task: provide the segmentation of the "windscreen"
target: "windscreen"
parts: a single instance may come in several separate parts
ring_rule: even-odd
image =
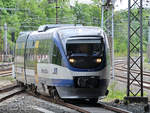
[[[101,66],[105,59],[104,60],[105,48],[104,43],[99,40],[93,40],[83,41],[85,40],[81,41],[81,40],[79,41],[76,40],[72,41],[68,43],[67,43],[66,47],[67,51],[67,57],[71,65],[74,67],[83,69],[96,68],[99,66]]]
[[[70,56],[102,56],[103,54],[104,49],[104,45],[99,43],[93,43],[95,44],[91,43],[83,43],[79,44],[67,44],[67,55]]]

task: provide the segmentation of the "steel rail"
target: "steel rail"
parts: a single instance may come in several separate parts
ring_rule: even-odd
[[[90,113],[90,112],[80,108],[80,107],[77,106],[69,103],[66,103],[62,100],[61,99],[55,100],[54,99],[49,97],[50,96],[45,96],[38,93],[36,94],[33,93],[28,91],[29,92],[25,92],[28,94],[37,98],[39,98],[46,101],[56,104],[61,105],[66,107],[77,111],[83,113]]]
[[[72,104],[72,100],[71,102],[64,102],[64,101],[60,99],[56,100],[53,99],[48,96],[45,96],[38,93],[39,94],[35,94],[31,92],[28,92],[26,93],[37,98],[39,98],[52,103],[58,104],[64,106],[68,108],[70,108],[79,112],[84,113],[90,113],[90,112],[82,108],[84,106],[80,107],[80,103],[77,105]],[[92,105],[93,107],[93,104],[97,107],[100,107],[107,110],[113,111],[119,113],[130,113],[132,112],[119,108],[115,107],[101,103],[93,103],[86,102],[86,105]]]
[[[127,68],[125,67],[120,68],[121,66],[120,67],[118,66],[114,68],[117,70],[126,71],[127,73]],[[143,75],[146,76],[150,77],[148,76],[150,76],[150,72],[146,71],[143,71]],[[138,70],[134,69],[130,70],[133,72],[131,73],[135,73],[138,74],[139,73]],[[122,70],[122,68],[123,68],[123,69]]]
[[[123,63],[121,64],[120,61],[118,65],[116,61],[116,65],[115,69],[118,70],[125,72],[127,72],[127,68],[124,66],[121,65],[125,65],[127,65]],[[122,83],[126,83],[128,82],[124,80],[127,80],[127,77],[118,75],[115,75],[117,79],[117,81],[124,82]],[[150,87],[145,85],[146,84],[150,85],[150,82],[146,81],[143,81],[144,85],[143,83],[143,88],[150,90]],[[144,71],[143,70],[143,75],[146,76],[150,77],[148,76],[150,76],[150,72]],[[132,73],[138,74],[139,73],[138,70],[134,69],[130,70],[132,71]],[[134,83],[132,84],[135,86],[140,87],[138,84]],[[139,82],[141,81],[137,79],[138,83]],[[120,78],[123,80],[118,79]],[[132,80],[134,79],[129,79]],[[121,66],[119,66],[120,64]]]
[[[4,76],[8,76],[12,74],[12,70],[8,71],[9,70],[5,71],[0,71],[0,77]]]
[[[115,69],[125,71],[127,71],[127,67],[126,68],[127,63],[126,65],[124,61],[115,61]],[[143,75],[148,76],[150,76],[150,71],[143,71]],[[137,74],[139,73],[136,71],[140,71],[136,69],[131,69],[131,71],[132,71]],[[125,69],[126,69],[126,70],[122,70]]]
[[[123,80],[117,79],[117,81],[119,81],[123,83],[127,83],[127,82]],[[149,90],[150,90],[150,87],[144,86],[142,87]],[[133,84],[133,85],[139,87],[139,85],[134,83]]]
[[[24,89],[17,89],[17,90],[14,90],[15,88],[14,87],[10,87],[10,88],[3,89],[3,91],[1,91],[2,92],[1,94],[3,95],[3,93],[9,93],[4,96],[3,96],[0,98],[0,102],[1,102],[3,101],[6,100],[16,95],[20,94],[21,93],[24,91]],[[17,87],[16,88],[17,88]],[[14,90],[14,91],[13,90]]]
[[[9,91],[19,86],[15,83],[14,84],[8,85],[1,88],[0,89],[0,93],[8,92]]]
[[[3,63],[5,64],[0,64],[0,72],[5,71],[12,70],[12,67],[13,63]]]
[[[117,113],[132,113],[132,112],[119,108],[108,105],[107,104],[99,103],[100,105],[101,106],[106,109],[113,111]]]

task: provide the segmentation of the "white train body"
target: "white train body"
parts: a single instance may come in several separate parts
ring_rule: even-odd
[[[75,99],[73,98],[82,99],[95,99],[102,96],[106,96],[108,84],[109,82],[110,70],[109,47],[106,35],[102,30],[97,27],[69,26],[71,27],[62,27],[52,28],[45,31],[39,31],[29,32],[21,34],[17,40],[16,44],[15,63],[15,73],[17,81],[24,83],[26,85],[33,85],[37,87],[40,92],[44,92],[49,93],[51,88],[56,88],[56,89],[60,97],[66,99],[70,98]]]

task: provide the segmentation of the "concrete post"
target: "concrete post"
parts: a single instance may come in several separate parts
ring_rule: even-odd
[[[4,27],[4,61],[6,61],[7,57],[7,24],[5,22]]]
[[[115,74],[114,61],[114,6],[112,6],[112,78],[115,79]]]
[[[150,45],[150,16],[149,16],[148,29],[148,42]]]
[[[101,15],[101,26],[102,30],[103,28],[104,24],[103,26],[104,22],[104,0],[102,0],[102,4]]]

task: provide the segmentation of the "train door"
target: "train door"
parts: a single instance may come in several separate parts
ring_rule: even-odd
[[[16,43],[15,58],[15,75],[17,80],[22,82],[25,83],[26,83],[24,72],[24,54],[25,50],[24,52],[25,44],[25,42],[21,41]]]
[[[52,63],[52,64],[61,65],[61,60],[62,60],[60,52],[57,46],[54,44],[53,50]]]
[[[27,40],[26,45],[26,52],[25,57],[26,55],[25,60],[25,69],[27,82],[28,84],[33,83],[35,83],[34,77],[36,72],[35,73],[35,68],[36,64],[35,66],[36,62],[35,58],[36,56],[35,55],[35,51],[34,50],[36,41],[34,40],[29,40],[31,39]]]

